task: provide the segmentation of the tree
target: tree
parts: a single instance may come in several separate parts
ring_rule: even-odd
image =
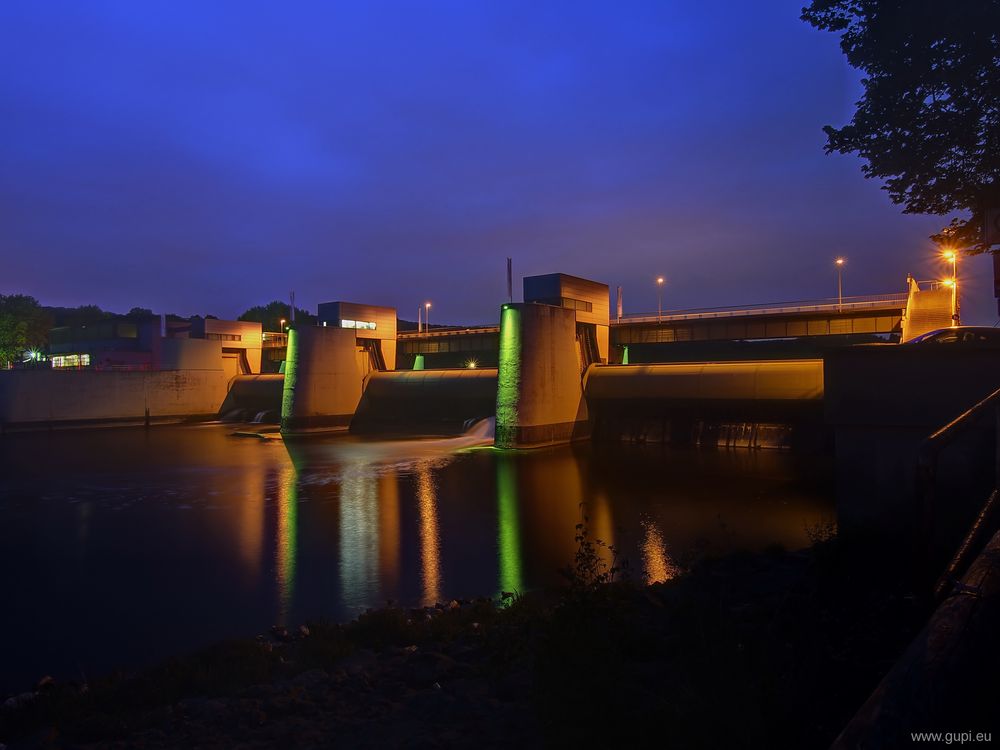
[[[153,312],[150,308],[134,307],[129,310],[126,317],[136,319],[143,319],[155,316]]]
[[[285,320],[286,324],[291,321],[290,307],[287,303],[275,300],[264,306],[256,306],[249,309],[239,316],[237,320],[261,322],[265,331],[278,331],[280,327],[280,320]],[[296,307],[296,322],[305,325],[315,325],[317,317],[302,309]]]
[[[52,318],[46,309],[42,307],[35,298],[27,295],[0,295],[0,365],[5,366],[10,362],[20,361],[24,351],[30,349],[44,349],[48,342],[48,333],[52,325]]]
[[[27,325],[24,321],[20,321],[8,314],[0,312],[0,368],[7,368],[13,363],[21,360],[24,351],[28,348],[26,335]]]
[[[985,208],[1000,204],[1000,0],[813,0],[800,16],[814,27],[841,34],[841,48],[850,64],[864,73],[864,93],[849,124],[840,128],[826,126],[826,153],[856,153],[866,161],[862,169],[866,177],[882,179],[892,201],[904,206],[903,212],[942,215],[967,211],[966,218],[956,218],[932,239],[975,253],[987,250],[982,232]]]

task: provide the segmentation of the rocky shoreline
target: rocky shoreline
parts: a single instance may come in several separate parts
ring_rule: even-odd
[[[424,609],[373,609],[349,624],[318,622],[291,629],[278,628],[253,640],[228,642],[133,675],[116,675],[88,686],[48,682],[26,695],[12,697],[0,711],[0,742],[14,748],[204,748],[331,747],[346,748],[553,747],[601,741],[617,746],[744,747],[827,747],[902,651],[927,614],[919,603],[864,575],[828,540],[804,552],[774,551],[704,563],[674,581],[650,585],[618,580],[584,553],[563,589],[495,600],[455,601]]]

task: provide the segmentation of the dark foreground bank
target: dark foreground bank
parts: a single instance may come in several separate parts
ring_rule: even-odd
[[[702,564],[674,581],[648,586],[627,582],[603,565],[585,537],[565,588],[556,591],[411,610],[390,607],[370,612],[345,625],[319,622],[246,641],[231,641],[134,675],[118,675],[86,685],[50,683],[6,701],[0,715],[0,741],[11,747],[249,748],[278,747],[545,747],[606,742],[611,746],[738,747],[827,747],[861,706],[926,621],[931,604],[909,595],[889,559],[874,565],[845,553],[834,540],[820,541],[807,551],[740,555]]]

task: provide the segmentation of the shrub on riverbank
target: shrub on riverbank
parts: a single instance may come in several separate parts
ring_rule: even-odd
[[[504,746],[514,737],[529,746],[608,742],[614,746],[644,744],[649,738],[682,747],[803,747],[829,744],[912,637],[927,612],[891,582],[902,579],[844,555],[835,540],[821,540],[806,552],[745,554],[702,564],[675,580],[648,586],[623,572],[581,526],[577,557],[563,589],[413,610],[392,606],[372,611],[345,625],[320,621],[290,632],[279,628],[267,638],[223,644],[131,676],[117,675],[89,686],[53,685],[0,714],[0,741],[33,735],[43,741],[51,735],[82,742],[129,738],[153,747],[179,747],[204,734],[220,747],[235,737],[259,739],[276,730],[285,741],[334,727],[348,747],[352,738],[392,746],[414,736],[453,745]]]

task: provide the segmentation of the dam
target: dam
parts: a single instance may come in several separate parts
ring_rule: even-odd
[[[595,437],[646,442],[699,443],[737,423],[757,435],[765,434],[753,425],[782,425],[814,429],[829,422],[824,405],[828,377],[826,359],[841,348],[897,350],[896,341],[918,335],[940,321],[924,312],[929,308],[950,316],[950,292],[910,281],[908,292],[828,300],[669,312],[652,315],[611,316],[610,291],[606,284],[559,273],[523,278],[523,301],[501,304],[497,326],[397,331],[394,309],[344,302],[321,304],[318,325],[289,330],[280,402],[281,432],[287,437],[301,437],[319,430],[349,430],[365,434],[455,434],[470,421],[495,416],[497,447],[530,448]],[[231,408],[244,404],[248,414],[263,407],[257,397],[266,389],[277,414],[278,380],[265,384],[256,376],[236,377],[227,403]]]

